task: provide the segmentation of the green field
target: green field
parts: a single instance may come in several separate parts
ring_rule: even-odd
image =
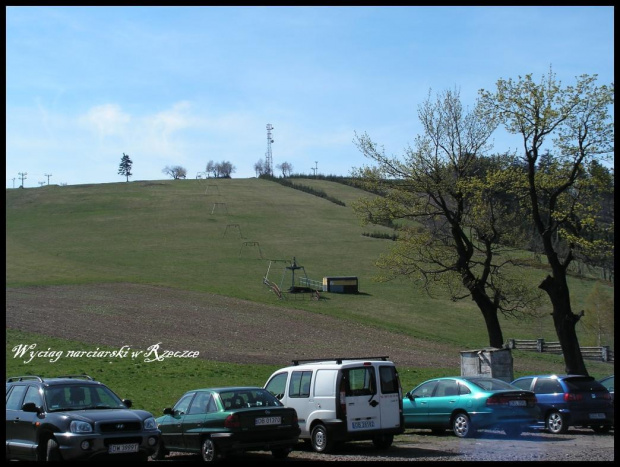
[[[348,204],[344,207],[318,197],[262,179],[187,180],[139,181],[92,185],[60,186],[6,190],[6,287],[113,282],[134,282],[223,295],[279,306],[299,308],[469,350],[489,346],[482,315],[469,300],[454,303],[446,297],[429,298],[413,281],[374,282],[373,278],[378,272],[373,263],[393,242],[361,235],[366,232],[391,231],[381,226],[361,226],[349,204],[367,193],[335,182],[295,179],[295,183],[308,185]],[[274,368],[266,365],[243,366],[199,360],[147,367],[127,360],[109,362],[104,369],[97,360],[60,360],[55,363],[23,363],[11,356],[13,347],[27,340],[38,342],[40,348],[73,349],[81,343],[60,341],[7,330],[7,376],[18,374],[51,374],[86,372],[108,384],[123,397],[133,399],[138,406],[160,413],[164,405],[171,405],[184,390],[216,384],[262,384]],[[360,295],[328,294],[321,302],[279,300],[262,282],[272,259],[269,279],[286,288],[292,284],[283,267],[295,257],[309,279],[320,280],[325,276],[358,276]],[[504,338],[556,340],[548,303],[540,312],[540,318],[523,321],[501,318]],[[522,373],[544,361],[551,371],[563,372],[561,357],[516,351],[513,356]],[[430,376],[460,372],[459,366],[440,369],[399,368],[405,389]],[[574,311],[582,309],[595,280],[570,278]],[[613,365],[586,361],[590,374],[598,378],[613,372]],[[529,271],[533,288],[548,273],[542,268]],[[582,345],[596,345],[587,342],[590,337],[578,329]],[[604,290],[614,293],[608,283]]]

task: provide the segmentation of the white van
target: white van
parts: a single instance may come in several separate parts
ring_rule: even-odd
[[[338,442],[356,440],[372,440],[376,447],[386,449],[392,445],[394,435],[404,432],[404,425],[402,405],[402,391],[399,376],[395,366],[387,357],[371,357],[367,358],[344,358],[313,360],[293,360],[293,365],[279,370],[272,374],[264,387],[276,396],[285,405],[296,409],[301,430],[300,439],[309,440],[315,452],[329,452]]]

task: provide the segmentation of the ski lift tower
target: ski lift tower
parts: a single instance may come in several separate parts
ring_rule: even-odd
[[[272,138],[271,131],[275,128],[270,124],[266,124],[267,134],[267,142],[266,163],[266,167],[269,175],[273,176],[273,165],[271,145],[274,141]]]

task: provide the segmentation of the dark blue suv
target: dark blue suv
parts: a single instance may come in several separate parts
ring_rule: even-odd
[[[555,434],[566,433],[570,426],[584,426],[592,428],[596,433],[604,433],[609,431],[614,424],[614,413],[610,393],[603,385],[592,377],[576,375],[537,375],[518,378],[512,384],[522,389],[533,391],[536,395],[543,419],[545,428],[550,432]]]

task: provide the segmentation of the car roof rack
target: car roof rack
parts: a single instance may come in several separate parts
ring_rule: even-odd
[[[29,380],[35,380],[39,382],[43,382],[43,380],[40,376],[32,375],[24,375],[26,376],[21,376],[11,377],[7,379],[7,383],[20,381]]]
[[[82,375],[66,375],[56,376],[55,378],[61,379],[59,378],[78,379],[84,379],[92,381],[94,381],[94,379],[88,375],[84,374],[80,374]]]
[[[336,361],[337,364],[342,364],[343,361],[373,360],[378,360],[387,361],[389,358],[389,356],[376,356],[372,357],[341,357],[333,358],[311,359],[300,359],[292,360],[295,367],[301,363],[323,362],[328,361]]]

